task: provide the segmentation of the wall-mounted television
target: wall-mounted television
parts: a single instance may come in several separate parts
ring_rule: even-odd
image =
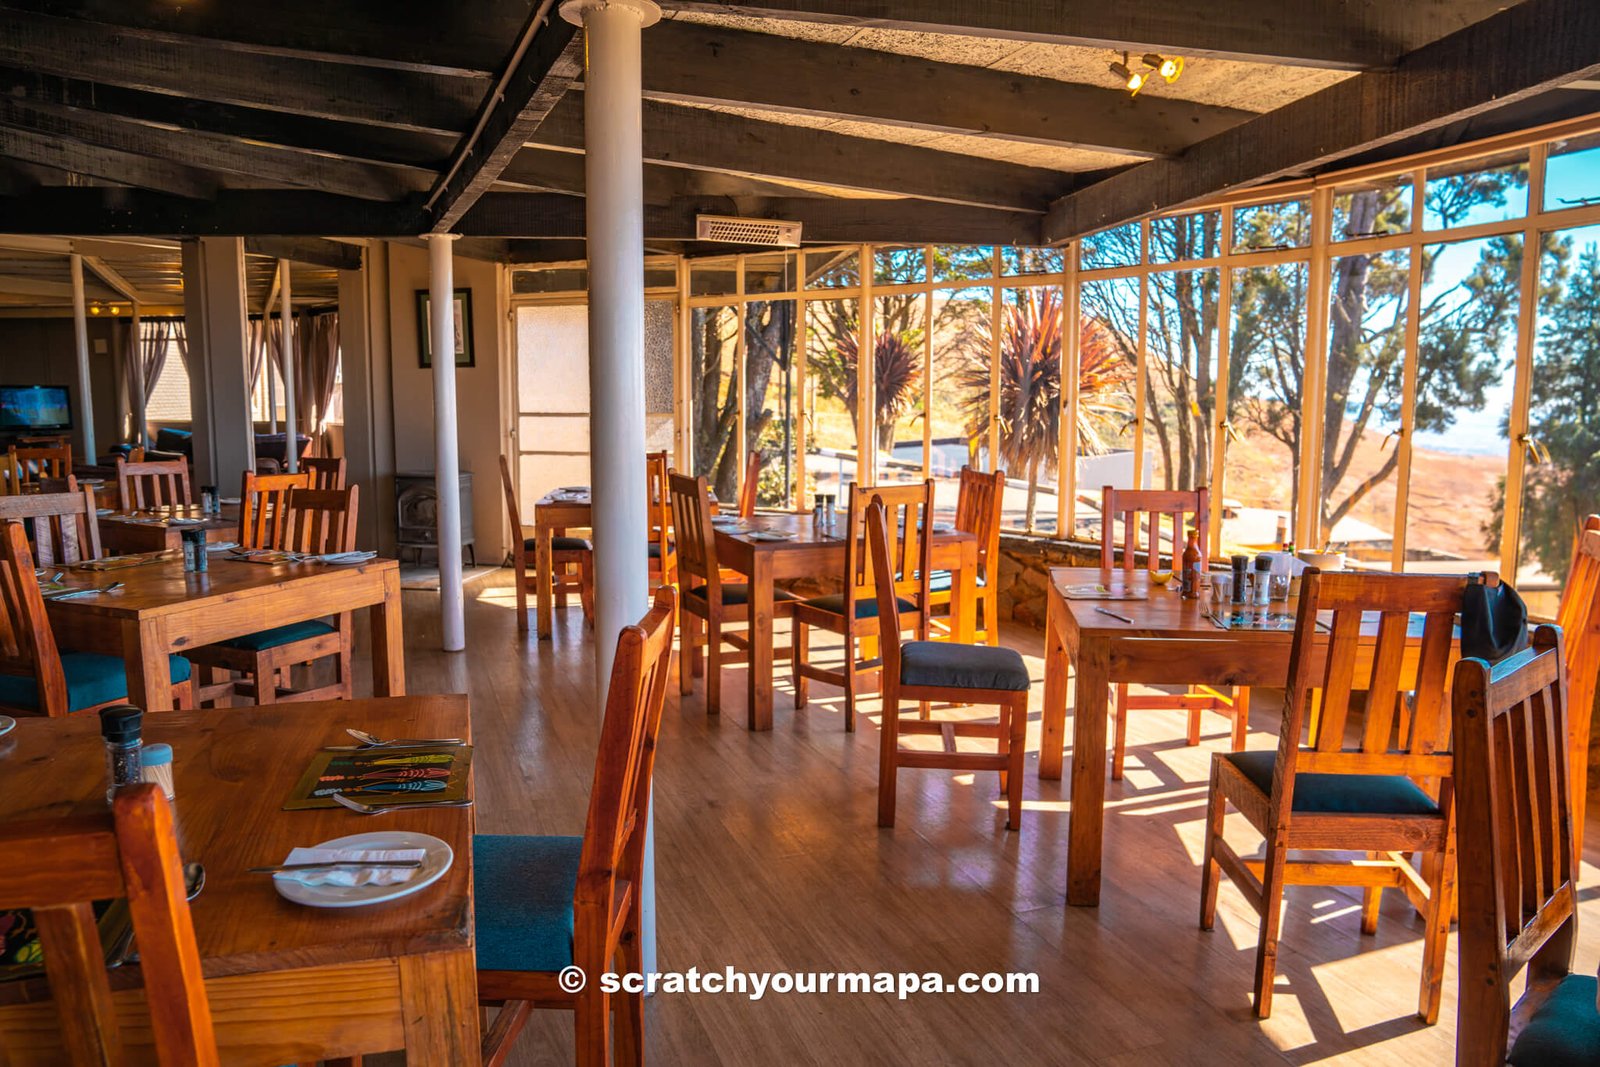
[[[68,388],[64,386],[14,386],[0,385],[0,432],[58,431],[72,429],[71,407]]]

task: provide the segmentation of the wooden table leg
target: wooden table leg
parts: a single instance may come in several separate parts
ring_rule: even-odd
[[[750,647],[748,661],[748,728],[753,731],[770,731],[773,724],[773,674],[774,652],[773,615],[774,587],[771,554],[756,551],[752,556],[749,579],[749,612],[748,635]]]
[[[1069,823],[1067,901],[1070,906],[1097,906],[1100,894],[1104,796],[1106,775],[1106,744],[1109,683],[1109,648],[1106,640],[1084,636],[1078,655]]]
[[[1049,599],[1045,640],[1044,673],[1044,700],[1042,708],[1039,773],[1040,780],[1059,780],[1062,776],[1064,757],[1067,686],[1069,667],[1068,658],[1061,631],[1061,608],[1053,595]]]
[[[961,546],[960,562],[952,576],[953,592],[950,609],[950,623],[953,641],[970,645],[974,640],[977,610],[976,599],[977,552],[975,542],[964,542]],[[991,620],[986,623],[992,627],[995,623]]]
[[[401,1008],[406,1040],[406,1063],[422,1065],[454,1065],[480,1062],[480,1044],[475,959],[472,949],[399,958]]]
[[[536,527],[536,623],[539,639],[544,640],[551,637],[553,615],[552,528],[546,522],[537,522]]]
[[[375,696],[404,696],[406,691],[404,659],[402,615],[402,593],[398,568],[385,571],[383,577],[384,598],[369,609],[372,650],[373,692]]]
[[[158,620],[137,621],[129,619],[121,624],[128,700],[149,712],[169,711],[173,708],[170,671],[164,628]]]

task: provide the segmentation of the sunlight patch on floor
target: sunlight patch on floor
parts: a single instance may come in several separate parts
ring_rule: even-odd
[[[1419,985],[1423,948],[1420,937],[1381,948],[1368,947],[1372,941],[1359,934],[1352,919],[1350,953],[1347,957],[1312,964],[1311,974],[1326,993],[1325,998],[1342,1031],[1351,1033],[1412,1015],[1415,1009],[1415,998],[1352,995],[1353,991],[1365,989],[1393,989],[1397,978],[1402,979],[1401,988],[1415,988],[1410,979]],[[1384,916],[1392,925],[1396,920]]]

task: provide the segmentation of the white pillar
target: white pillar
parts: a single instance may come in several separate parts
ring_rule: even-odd
[[[595,555],[597,705],[602,708],[620,630],[642,618],[648,604],[644,378],[643,369],[644,268],[641,71],[641,30],[659,20],[660,8],[651,0],[564,0],[562,17],[583,27],[586,33],[585,106],[586,196],[589,291],[591,470]],[[647,971],[655,969],[653,835],[648,828],[641,891],[643,963]]]
[[[446,651],[461,651],[465,646],[457,415],[452,244],[457,235],[429,234],[427,240],[430,268],[430,343],[434,388],[435,472],[442,648]]]
[[[285,395],[286,469],[289,473],[297,473],[299,469],[297,442],[297,425],[295,378],[296,349],[294,333],[295,327],[292,309],[292,293],[290,261],[281,257],[278,262],[278,271],[280,282],[282,338],[281,357]]]
[[[97,458],[86,318],[87,314],[83,272],[83,260],[81,254],[73,253],[70,257],[70,263],[79,400],[82,433],[83,463],[94,464]]]

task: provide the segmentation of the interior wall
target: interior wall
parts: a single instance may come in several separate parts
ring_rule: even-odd
[[[78,387],[73,323],[70,317],[0,319],[0,385],[64,385],[69,388],[75,424],[81,425],[83,406]],[[119,404],[119,366],[114,340],[115,324],[110,318],[90,317],[87,321],[96,444],[102,454],[109,445],[122,441],[121,408]],[[82,445],[75,443],[74,456],[78,457]]]
[[[455,288],[471,290],[474,367],[457,368],[458,431],[460,467],[473,474],[473,520],[478,562],[497,566],[507,553],[498,457],[507,445],[505,410],[510,398],[501,396],[507,376],[502,362],[510,357],[503,325],[509,312],[500,282],[503,266],[458,256],[454,260]],[[429,287],[427,249],[390,242],[388,249],[395,455],[397,474],[434,472],[433,394],[432,369],[419,367],[416,293]]]

